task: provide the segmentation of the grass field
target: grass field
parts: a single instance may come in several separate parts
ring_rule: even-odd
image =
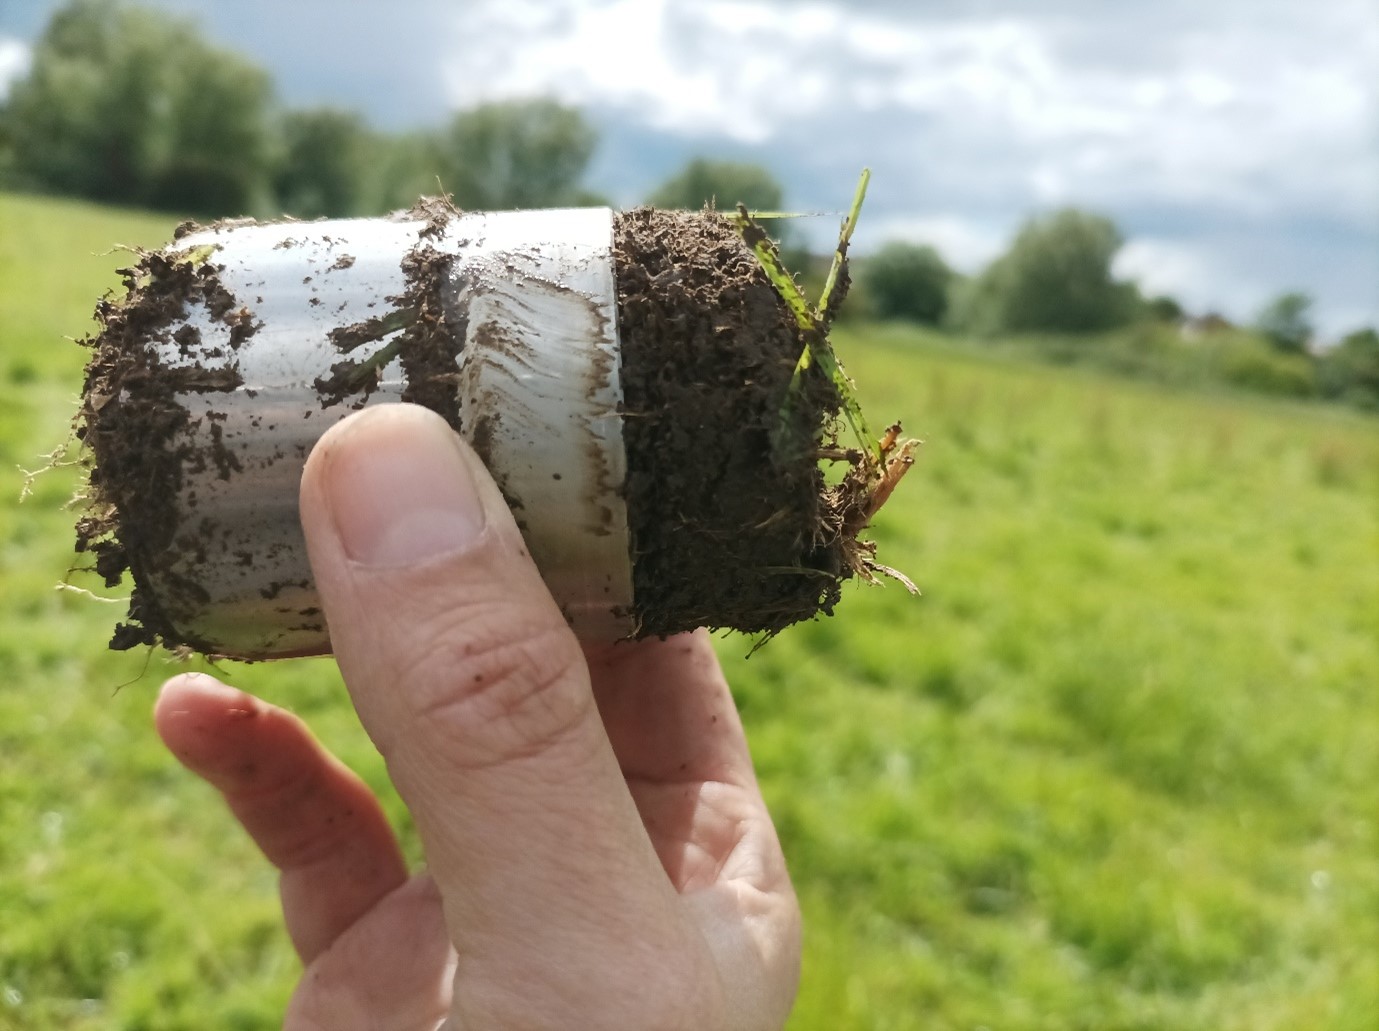
[[[876,420],[899,414],[926,443],[918,465],[876,527],[884,557],[922,585],[919,600],[894,587],[850,590],[836,618],[789,631],[750,658],[740,637],[721,643],[806,912],[806,968],[793,1031],[851,1029],[1372,1029],[1379,1009],[1379,421],[1328,408],[1167,391],[1079,372],[993,361],[883,326],[849,329],[837,341]],[[20,506],[21,473],[64,438],[84,356],[61,337],[84,334],[95,297],[115,281],[110,244],[159,244],[175,221],[67,203],[0,196],[0,1010],[0,1029],[275,1028],[298,968],[278,924],[274,878],[206,788],[187,777],[154,739],[148,712],[169,660],[104,650],[116,608],[53,589],[71,563],[73,469],[43,475]],[[293,708],[384,795],[415,857],[415,840],[327,660],[227,669],[233,681]]]

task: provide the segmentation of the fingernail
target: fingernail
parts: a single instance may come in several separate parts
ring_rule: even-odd
[[[326,474],[326,495],[344,552],[354,561],[372,567],[403,567],[464,550],[483,531],[484,515],[477,489],[454,432],[437,414],[414,406],[390,404],[356,415],[331,443]]]

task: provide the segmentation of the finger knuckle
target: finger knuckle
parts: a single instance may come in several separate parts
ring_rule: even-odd
[[[480,614],[438,615],[428,637],[432,643],[404,676],[420,732],[444,738],[443,754],[468,767],[494,764],[540,753],[562,739],[589,715],[593,702],[582,667],[582,653],[568,627],[550,621],[522,619],[521,614],[497,605]]]

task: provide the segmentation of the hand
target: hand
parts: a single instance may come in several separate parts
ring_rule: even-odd
[[[285,921],[306,969],[288,1010],[287,1029],[712,1029],[777,1029],[783,1025],[797,989],[800,946],[799,911],[728,688],[705,634],[581,650],[533,567],[500,494],[474,455],[437,416],[410,405],[387,405],[352,416],[327,433],[310,458],[302,481],[302,519],[337,658],[352,700],[420,834],[428,871],[410,877],[382,810],[363,783],[322,748],[295,716],[202,675],[181,675],[165,685],[154,713],[158,730],[178,759],[216,787],[280,874]]]

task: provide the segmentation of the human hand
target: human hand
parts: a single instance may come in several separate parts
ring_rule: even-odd
[[[280,874],[286,927],[306,968],[285,1019],[287,1029],[742,1029],[780,1029],[794,1000],[800,960],[799,911],[728,688],[705,634],[581,650],[533,567],[502,497],[474,455],[437,416],[410,405],[389,405],[363,411],[329,431],[311,455],[302,482],[302,520],[337,659],[352,700],[420,834],[428,871],[410,877],[381,808],[363,782],[325,751],[296,716],[200,675],[182,675],[165,684],[154,714],[160,735],[182,763],[213,784]]]

